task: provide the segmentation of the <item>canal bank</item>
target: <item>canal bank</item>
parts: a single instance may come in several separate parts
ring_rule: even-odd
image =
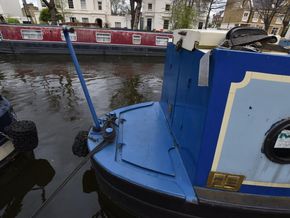
[[[56,171],[45,188],[45,197],[36,184],[30,189],[26,188],[34,184],[33,179],[27,178],[26,172],[35,172],[28,166],[21,170],[21,175],[17,177],[3,189],[8,200],[1,202],[0,215],[7,217],[30,217],[41,205],[43,197],[47,198],[68,175],[81,160],[71,153],[71,147],[74,137],[79,130],[88,129],[91,124],[91,118],[81,89],[69,56],[0,56],[0,92],[9,99],[19,117],[35,121],[39,132],[39,145],[35,152],[36,159],[46,163],[44,168],[36,166],[36,172],[47,169]],[[94,103],[99,114],[103,114],[115,108],[143,101],[154,101],[159,100],[161,91],[164,58],[142,58],[81,56],[80,61]],[[98,204],[95,192],[87,193],[88,183],[83,188],[83,176],[90,167],[86,165],[78,174],[41,213],[39,217],[91,217],[97,213],[100,208]],[[27,181],[28,185],[23,187],[23,177]],[[22,195],[16,195],[22,191]]]

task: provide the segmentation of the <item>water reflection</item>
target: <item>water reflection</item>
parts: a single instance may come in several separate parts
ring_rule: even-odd
[[[48,161],[44,159],[36,159],[28,158],[25,156],[19,156],[14,162],[5,168],[0,170],[0,191],[1,195],[0,202],[0,211],[3,211],[0,217],[4,218],[9,217],[16,217],[20,212],[22,208],[23,203],[22,202],[27,193],[32,191],[37,192],[36,196],[38,201],[44,202],[46,199],[45,187],[53,178],[55,174],[54,170]]]
[[[143,95],[138,92],[138,87],[140,84],[140,76],[136,75],[135,75],[123,82],[123,84],[116,92],[112,97],[111,100],[111,105],[110,103],[111,108],[117,108],[129,105],[135,104],[140,102],[145,101],[145,99]]]
[[[88,129],[92,122],[86,102],[69,56],[11,56],[0,56],[0,93],[9,99],[20,119],[33,120],[37,125],[39,136],[39,145],[35,151],[38,161],[27,166],[16,179],[12,179],[4,199],[3,193],[7,185],[0,185],[0,214],[7,214],[4,216],[30,217],[39,207],[44,197],[48,197],[64,180],[80,161],[70,152],[74,137],[78,131]],[[88,56],[81,56],[79,60],[94,104],[99,115],[104,114],[118,107],[138,103],[142,101],[154,101],[159,100],[161,91],[163,68],[163,58],[147,58]],[[92,188],[90,192],[82,188],[78,182],[82,183],[82,174],[79,174],[41,213],[39,217],[86,217],[99,216],[96,191]],[[33,165],[46,165],[50,164],[47,170],[51,167],[55,170],[55,175],[49,174],[52,180],[46,186],[45,190],[38,186],[35,178],[31,175],[35,170]],[[25,178],[22,185],[21,178]],[[97,184],[93,181],[92,187]],[[46,177],[41,173],[40,177]],[[59,204],[63,205],[60,210]]]

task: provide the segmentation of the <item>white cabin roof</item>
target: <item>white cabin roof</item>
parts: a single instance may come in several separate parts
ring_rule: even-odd
[[[190,29],[177,29],[179,30],[175,30],[173,34],[174,38],[173,42],[176,46],[176,44],[182,37],[182,48],[191,51],[198,45],[200,47],[215,47],[221,44],[225,39],[226,35],[228,31],[218,30],[210,30]]]

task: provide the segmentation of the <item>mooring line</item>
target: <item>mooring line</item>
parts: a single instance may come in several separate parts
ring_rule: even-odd
[[[93,155],[103,149],[108,143],[108,141],[104,140],[90,152],[77,166],[65,179],[55,190],[42,204],[33,214],[31,217],[34,218],[36,218],[43,209],[47,206],[50,201],[54,199],[54,198],[65,186],[76,174],[87,162]]]

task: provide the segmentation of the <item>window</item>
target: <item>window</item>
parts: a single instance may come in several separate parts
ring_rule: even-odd
[[[74,8],[73,0],[68,0],[68,4],[69,8]]]
[[[279,29],[280,28],[274,27],[273,27],[271,31],[271,34],[276,35],[278,33]]]
[[[163,26],[164,27],[162,28],[167,30],[169,27],[169,20],[164,20]]]
[[[102,10],[102,1],[98,1],[98,10]]]
[[[111,34],[109,33],[96,33],[96,40],[97,42],[106,43],[111,43]]]
[[[77,36],[76,32],[72,33],[69,33],[70,39],[72,41],[77,41]],[[62,41],[65,41],[65,38],[63,33],[61,30],[61,37]]]
[[[70,22],[75,23],[77,22],[76,17],[70,17]]]
[[[121,22],[115,22],[115,28],[121,28]]]
[[[150,10],[151,12],[152,8],[152,3],[149,3],[148,6],[148,10]]]
[[[132,43],[135,44],[141,44],[141,35],[137,35],[133,34],[132,39]]]
[[[170,4],[166,4],[165,6],[165,10],[168,11],[170,11]]]
[[[242,20],[243,22],[247,22],[249,17],[250,13],[249,11],[245,11],[243,14]]]
[[[82,18],[82,22],[85,23],[89,23],[89,19],[87,18]]]
[[[81,5],[81,9],[86,9],[86,0],[80,0]]]
[[[22,38],[25,39],[41,40],[43,39],[43,34],[41,30],[36,30],[22,29],[21,32]]]
[[[160,36],[156,36],[156,45],[161,46],[167,46],[167,43],[169,38],[167,37]]]
[[[258,22],[259,18],[260,17],[258,12],[254,12],[253,19],[252,17],[252,22]]]

